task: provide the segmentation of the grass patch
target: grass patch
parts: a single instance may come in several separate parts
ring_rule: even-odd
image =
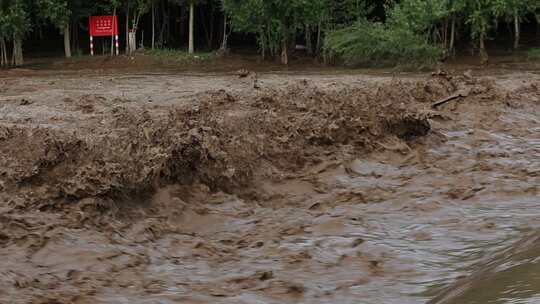
[[[527,51],[527,58],[530,60],[536,60],[540,61],[540,48],[533,48]]]
[[[418,69],[429,68],[435,65],[442,56],[443,53],[441,49],[430,44],[422,37],[407,29],[400,28],[380,23],[373,23],[366,21],[361,21],[352,26],[329,33],[325,40],[324,52],[327,59],[349,66],[358,67],[397,67],[407,69]]]
[[[205,52],[190,54],[186,51],[174,49],[145,49],[140,51],[140,53],[145,55],[154,57],[157,59],[167,61],[171,61],[183,63],[189,63],[207,61],[215,58],[215,54],[211,52]]]

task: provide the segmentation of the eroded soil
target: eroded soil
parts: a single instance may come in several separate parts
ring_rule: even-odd
[[[426,303],[443,287],[476,270],[473,266],[540,226],[538,190],[540,167],[540,76],[522,72],[491,77],[475,77],[469,73],[450,75],[442,73],[397,78],[384,76],[249,74],[241,78],[235,75],[112,74],[100,76],[48,75],[0,77],[0,257],[0,303],[359,303]],[[458,92],[464,96],[433,110],[431,103]]]

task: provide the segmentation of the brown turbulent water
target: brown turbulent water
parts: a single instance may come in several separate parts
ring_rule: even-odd
[[[358,76],[296,76],[270,75],[259,77],[263,90],[254,92],[249,81],[227,76],[197,77],[161,76],[74,79],[5,78],[0,115],[0,138],[2,157],[0,175],[0,303],[369,303],[540,303],[538,244],[534,235],[540,226],[540,77],[522,73],[489,79],[472,79],[468,76],[395,79]],[[429,103],[458,90],[467,90],[467,96],[432,111]],[[425,121],[432,129],[426,136]],[[89,92],[99,87],[100,95]]]

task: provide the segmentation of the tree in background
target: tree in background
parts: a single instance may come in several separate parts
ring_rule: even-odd
[[[486,41],[489,32],[493,26],[493,18],[494,14],[493,7],[494,2],[499,0],[478,0],[474,1],[469,1],[466,9],[469,13],[466,23],[470,25],[473,42],[477,40],[481,62],[482,64],[486,64],[488,62],[489,58],[486,47]]]
[[[0,58],[0,67],[5,67],[9,65],[7,45],[6,41],[10,39],[9,28],[8,29],[9,24],[9,20],[7,10],[7,5],[4,4],[3,1],[0,1]]]
[[[231,29],[242,34],[254,34],[263,58],[271,57],[287,64],[290,59],[290,52],[296,44],[297,39],[305,39],[308,55],[320,55],[322,49],[333,49],[323,44],[332,42],[367,43],[365,39],[375,33],[381,35],[380,43],[400,43],[412,47],[408,42],[421,43],[415,47],[424,48],[426,43],[444,50],[445,54],[454,56],[456,41],[471,41],[480,52],[481,62],[488,62],[486,41],[502,32],[498,25],[503,22],[512,26],[514,50],[520,46],[523,23],[535,19],[540,25],[540,1],[520,0],[202,0],[0,0],[0,62],[2,66],[14,64],[20,65],[23,61],[22,46],[24,39],[32,35],[39,39],[42,32],[53,26],[63,34],[65,56],[70,57],[73,50],[78,48],[78,34],[87,30],[85,23],[87,17],[94,14],[110,14],[125,13],[125,28],[127,45],[126,53],[130,54],[143,39],[137,40],[137,29],[151,26],[151,48],[172,45],[171,32],[183,32],[184,25],[189,25],[188,52],[195,52],[195,32],[198,27],[209,48],[216,46],[213,39],[223,31],[221,50],[226,53],[228,33]],[[325,39],[330,35],[337,32],[339,39]],[[366,35],[363,39],[354,35]],[[173,26],[180,23],[180,29]],[[400,32],[403,36],[397,37]]]
[[[223,17],[223,35],[222,42],[220,46],[219,53],[224,54],[228,53],[228,38],[231,31],[228,21],[229,17],[224,12]],[[225,11],[225,0],[218,0],[221,7],[222,11]]]
[[[423,35],[429,40],[435,43],[442,41],[442,37],[439,32],[439,26],[441,22],[449,13],[447,6],[448,0],[403,0],[389,11],[388,22],[394,26],[408,29],[418,34]]]
[[[291,0],[287,1],[279,0],[223,0],[225,13],[230,16],[232,25],[235,31],[253,33],[257,35],[263,59],[269,51],[271,56],[275,57],[279,54],[281,63],[288,64],[289,60],[289,51],[297,33],[300,32],[305,34],[308,52],[313,52],[312,41],[312,30],[317,27],[317,44],[316,51],[321,47],[321,37],[324,24],[332,20],[333,7],[334,1],[326,0]],[[360,0],[354,0],[359,6]],[[336,3],[343,4],[344,2],[337,1]]]
[[[70,26],[70,19],[72,12],[70,7],[71,1],[63,0],[37,0],[39,12],[60,30],[64,37],[64,49],[66,58],[71,58]]]
[[[331,4],[330,0],[314,0],[309,3],[309,7],[305,9],[304,19],[305,27],[304,31],[306,43],[306,48],[309,55],[319,54],[322,46],[322,34],[324,25],[329,23],[331,19],[332,15]],[[316,32],[315,47],[313,45],[313,33]]]
[[[182,5],[187,5],[189,8],[189,31],[188,46],[188,50],[189,54],[193,54],[195,50],[195,41],[194,37],[195,23],[195,5],[203,3],[207,1],[203,0],[170,0],[174,3]]]
[[[309,54],[318,54],[322,48],[324,33],[350,25],[372,13],[377,1],[359,0],[291,0],[287,1],[279,0],[224,0],[224,9],[226,14],[230,16],[232,25],[237,32],[256,33],[263,58],[269,53],[273,57],[279,56],[284,64],[288,63],[290,49],[298,33],[302,33],[306,41],[306,48]],[[385,4],[392,1],[384,1]]]
[[[346,26],[350,25],[367,17],[372,12],[375,7],[375,1],[363,0],[337,0],[329,1],[327,0],[327,6],[330,11],[331,23],[333,28]],[[383,3],[386,5],[392,5],[394,1],[387,0],[383,1],[378,1]]]
[[[156,0],[150,0],[151,12],[152,33],[151,45],[151,49],[153,49],[155,48],[156,36],[156,27],[155,29],[156,21]]]
[[[29,3],[22,0],[2,0],[0,3],[0,46],[2,61],[5,66],[9,65],[7,42],[11,41],[13,47],[12,54],[11,65],[15,66],[19,66],[24,63],[23,54],[23,40],[26,34],[30,29],[30,21],[28,16],[29,8]]]
[[[465,10],[467,6],[467,0],[447,0],[447,5],[448,15],[445,21],[445,41],[444,45],[448,55],[455,57],[455,46],[457,33],[458,19],[463,15]],[[450,27],[450,30],[447,28]]]
[[[257,35],[257,41],[264,60],[266,56],[268,50],[273,57],[275,54],[275,41],[270,34],[275,27],[275,22],[267,17],[268,12],[264,10],[264,5],[263,0],[223,0],[223,8],[226,14],[230,19],[231,26],[235,32],[252,33]]]
[[[523,20],[528,13],[534,12],[536,6],[538,6],[538,1],[522,0],[495,0],[492,7],[493,13],[495,18],[502,18],[506,21],[513,24],[514,36],[514,40],[513,49],[518,49],[519,48],[521,33],[521,24]]]
[[[132,16],[130,16],[128,11],[127,17],[128,23],[131,19],[131,29],[132,29],[128,38],[129,54],[130,54],[137,49],[137,39],[136,35],[138,30],[141,17],[149,11],[152,5],[152,0],[134,0],[131,7],[131,12]]]

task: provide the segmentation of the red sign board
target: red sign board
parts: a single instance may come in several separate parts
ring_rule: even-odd
[[[109,36],[118,35],[118,20],[117,16],[89,16],[89,22],[90,36]]]

